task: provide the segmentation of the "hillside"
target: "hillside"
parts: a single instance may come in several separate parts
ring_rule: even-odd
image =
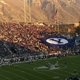
[[[80,17],[80,7],[79,3],[80,5],[80,0],[30,0],[30,9],[29,6],[29,0],[0,0],[0,22],[24,22],[24,21],[28,22],[32,21],[33,22],[54,22],[53,16],[55,12],[56,8],[57,10],[57,19],[58,23],[74,23],[78,22],[78,20]],[[25,1],[25,5],[24,3]]]

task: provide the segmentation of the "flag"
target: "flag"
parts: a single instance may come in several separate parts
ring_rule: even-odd
[[[47,38],[43,37],[45,38],[40,38],[41,41],[46,45],[50,47],[59,46],[63,46],[67,45],[71,46],[72,44],[72,47],[75,43],[75,39],[73,39],[73,41],[70,40],[65,37],[61,36],[59,37],[55,36],[57,37],[49,37]]]
[[[54,22],[57,23],[57,9],[54,14]]]

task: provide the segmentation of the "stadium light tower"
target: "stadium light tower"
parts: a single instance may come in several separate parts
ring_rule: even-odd
[[[29,0],[29,22],[31,22],[31,0]]]
[[[26,0],[24,0],[24,21],[26,24]]]

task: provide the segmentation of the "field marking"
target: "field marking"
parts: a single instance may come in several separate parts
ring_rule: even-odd
[[[71,63],[69,64],[75,65],[79,65],[80,66],[79,64]]]
[[[54,72],[54,73],[64,76],[68,76],[66,75],[60,74],[56,72]],[[33,70],[36,71],[49,71],[49,70]],[[46,74],[47,75],[52,77],[53,79],[53,76]],[[25,65],[27,64],[22,64]],[[26,65],[29,66],[30,66],[30,65]],[[50,72],[51,71],[53,70],[50,70]],[[29,69],[28,67],[27,69]],[[42,72],[40,72],[42,73],[44,72]],[[61,80],[60,78],[59,80]],[[34,67],[35,66],[33,66],[33,67]],[[44,74],[45,74],[46,73],[44,73]],[[31,65],[31,66],[32,66],[32,65]]]
[[[67,75],[62,74],[55,72],[51,71],[52,73],[56,73],[63,76],[69,76]]]
[[[70,72],[66,71],[69,73],[72,73]],[[79,65],[78,63],[77,65]],[[74,67],[73,65],[72,67]],[[72,64],[73,64],[73,63],[72,62]],[[75,64],[75,63],[74,62],[74,64]],[[37,65],[38,65],[38,64],[37,63]],[[32,66],[32,65],[31,64],[31,66]],[[71,66],[71,65],[70,64],[70,66]],[[62,69],[63,69],[63,68],[62,67]],[[40,71],[40,70],[39,69],[39,71]]]
[[[49,75],[44,73],[46,75],[51,77],[53,77]],[[41,72],[40,72],[38,73],[43,73]],[[29,69],[28,67],[27,69]],[[24,63],[24,65],[25,65],[25,64]],[[28,64],[28,66],[29,66],[29,65]],[[22,70],[22,72],[23,72],[23,71]]]
[[[71,73],[70,71],[66,71],[62,69],[59,70],[72,74]]]
[[[76,67],[80,68],[80,65],[75,63],[73,63],[75,64],[71,63],[72,65],[69,65],[69,66],[74,67],[78,66]],[[75,66],[72,66],[73,64]],[[69,68],[68,67],[68,69],[69,69]],[[71,68],[71,70],[72,70],[72,69]],[[80,72],[80,71],[79,70],[79,72]]]
[[[68,68],[66,69],[71,70],[73,70],[74,73],[74,69]],[[69,73],[71,72],[65,71]],[[76,70],[79,72],[80,72],[80,71]],[[74,67],[74,66],[70,66],[73,67]],[[77,66],[75,66],[75,67],[76,67]]]
[[[41,70],[45,69],[46,70],[51,70],[60,69],[60,67],[55,68],[55,67],[52,66],[50,69],[47,69],[49,68],[45,66],[41,66],[39,67],[35,67],[34,70]]]
[[[41,72],[37,72],[37,70],[34,70],[35,72],[43,74],[47,76],[53,77],[52,76]],[[27,70],[31,70],[32,71],[31,69],[24,67],[23,68]],[[21,64],[20,66],[22,67]],[[24,65],[25,65],[25,64],[24,63]],[[30,66],[30,65],[29,64],[29,66]],[[32,66],[32,65],[31,64],[31,66]]]
[[[77,73],[75,74],[74,71],[73,72],[62,70],[60,70],[67,73],[71,73],[69,74],[71,75],[76,75],[75,76],[80,74]],[[67,68],[70,70],[71,70],[73,69]],[[68,75],[67,79],[69,77]]]
[[[29,73],[26,74],[28,74],[34,76],[43,80],[46,80],[42,78]],[[19,67],[26,69],[24,67],[18,66]],[[27,73],[25,71],[22,72]],[[29,68],[29,70],[30,70],[30,69]],[[32,70],[31,69],[31,71],[32,71]]]
[[[74,66],[69,65],[72,67]],[[23,61],[22,63],[24,63]],[[71,64],[73,64],[72,62]],[[77,65],[79,65],[78,63]],[[71,70],[73,70],[72,68]],[[63,71],[65,71],[64,69]],[[70,73],[69,71],[68,73]],[[75,64],[76,64],[76,63],[75,62]],[[29,65],[28,64],[28,66],[29,66]],[[32,65],[31,64],[31,66],[32,66]],[[28,69],[28,68],[27,67],[27,69]],[[67,71],[66,70],[66,72],[67,72]],[[45,73],[44,72],[44,74],[45,74]]]
[[[32,74],[28,73],[27,73],[24,71],[18,69],[14,69],[15,68],[9,67],[15,70],[19,71],[23,73],[27,74],[40,79],[42,80],[46,80],[40,77],[38,77]],[[18,67],[19,67],[19,66],[18,65]]]
[[[50,76],[50,79],[54,79],[52,78],[57,76],[52,76],[48,74],[46,74],[42,72],[37,72],[37,71],[35,72],[40,73],[45,75]],[[24,70],[25,69],[31,70],[32,69],[26,68],[24,66]],[[60,78],[59,80],[61,80]],[[25,65],[25,64],[24,63],[24,65]],[[47,71],[48,71],[48,70],[47,69]]]
[[[71,66],[71,67],[76,67],[76,66],[69,65],[69,66]],[[68,67],[67,69],[73,70]],[[76,65],[75,63],[71,63],[71,64],[75,64]],[[64,68],[61,68],[64,69]],[[68,66],[68,65],[67,66]],[[78,67],[78,66],[77,66]],[[67,72],[67,71],[66,72]]]
[[[5,69],[1,69],[4,70],[6,72],[10,73],[17,76],[22,78],[26,80],[30,80],[28,79],[27,79],[14,73],[6,70]],[[10,80],[11,80],[11,79],[10,78]]]
[[[74,71],[74,69],[68,68],[66,69],[71,70],[73,70],[73,72],[62,70],[64,69],[59,69],[62,71],[67,72],[65,73],[70,73],[71,75],[80,75],[77,73],[75,74]],[[74,62],[75,66],[70,65],[68,65],[72,67],[76,67],[76,66],[76,65]],[[80,71],[76,70],[79,72],[80,72]],[[71,64],[73,64],[72,62]],[[77,64],[78,65],[80,64]],[[78,66],[77,67],[80,67]]]
[[[12,72],[8,71],[4,69],[3,68],[4,71],[12,74],[22,78],[26,80],[30,80],[28,79],[27,79],[19,75]]]
[[[9,80],[11,80],[11,79],[1,74],[0,75],[1,76]]]
[[[47,69],[49,68],[45,66],[35,67],[34,70],[43,70],[41,69],[50,70],[55,70],[67,68],[67,66],[61,67],[60,66],[56,67],[54,66],[56,65],[52,65],[50,69]]]
[[[68,75],[60,74],[60,73],[54,72],[55,73],[63,76],[67,76]],[[53,71],[52,70],[50,70],[53,73]],[[59,70],[64,68],[61,68]],[[48,70],[45,70],[48,71]],[[65,68],[65,67],[64,67]],[[44,70],[43,71],[44,71]]]

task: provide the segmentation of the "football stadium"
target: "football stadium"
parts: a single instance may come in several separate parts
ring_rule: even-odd
[[[80,0],[12,0],[14,1],[8,0],[0,0],[0,80],[80,80],[80,35],[80,8],[78,8],[80,3]]]
[[[28,25],[12,23],[2,23],[0,29],[0,65],[0,80],[79,80],[80,76],[80,63],[79,65],[80,57],[80,40],[79,36],[74,36],[74,35],[69,38],[66,37],[62,35],[61,34],[54,31],[53,27],[39,26],[29,24],[31,25]]]
[[[79,80],[80,78],[80,65],[79,63],[80,59],[80,55],[75,55],[71,56],[63,57],[59,58],[55,57],[47,58],[43,59],[42,57],[40,60],[37,60],[30,62],[23,61],[19,62],[15,63],[17,62],[7,64],[5,65],[0,65],[0,80]],[[56,62],[58,61],[58,63]],[[56,64],[57,63],[57,66]]]

